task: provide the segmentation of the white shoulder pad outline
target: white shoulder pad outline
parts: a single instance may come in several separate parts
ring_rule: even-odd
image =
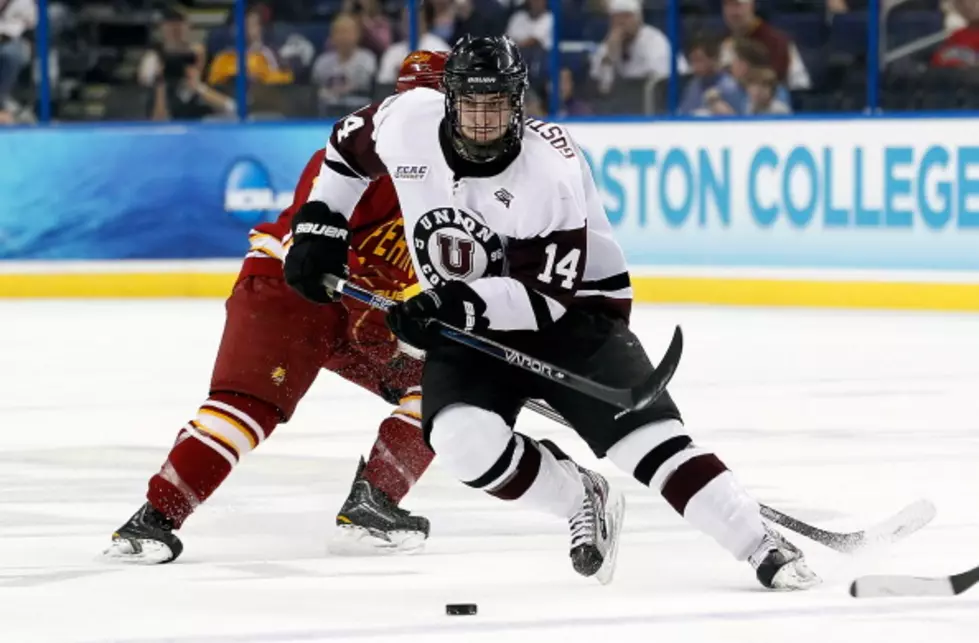
[[[385,98],[378,107],[373,117],[373,122],[374,120],[371,136],[372,140],[377,141],[377,133],[379,128],[387,117],[393,101],[403,95],[396,93]]]
[[[377,133],[384,122],[392,114],[396,104],[403,105],[408,105],[412,103],[418,103],[421,101],[430,100],[436,95],[440,97],[440,103],[442,94],[436,90],[423,87],[415,88],[399,93],[392,94],[381,101],[377,108],[373,117],[373,123],[374,127],[372,133],[373,140],[376,140]],[[397,99],[403,99],[400,103],[396,103]],[[411,109],[406,106],[405,109]]]

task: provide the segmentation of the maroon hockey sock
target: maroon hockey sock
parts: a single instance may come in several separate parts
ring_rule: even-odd
[[[364,478],[374,486],[382,491],[395,503],[399,503],[429,466],[435,454],[425,445],[421,429],[395,416],[391,416],[384,420],[380,425],[377,439],[372,449],[363,474]]]
[[[680,465],[667,480],[662,489],[662,495],[680,516],[686,516],[686,508],[691,499],[699,493],[716,477],[727,470],[726,466],[714,453],[705,453],[689,460]]]
[[[229,393],[214,393],[202,406],[197,419],[190,421],[180,432],[160,471],[150,479],[147,499],[151,505],[164,514],[179,528],[196,507],[210,497],[230,473],[233,467],[249,448],[241,446],[257,444],[255,425],[262,431],[261,439],[269,436],[280,420],[278,409],[256,399]],[[204,417],[215,418],[217,427],[236,427],[229,430],[249,433],[252,438],[235,436],[231,440],[224,433],[209,426],[210,422],[200,420]]]

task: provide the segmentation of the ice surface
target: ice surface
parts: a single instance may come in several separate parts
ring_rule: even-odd
[[[596,465],[627,491],[629,504],[616,581],[607,588],[576,576],[567,557],[567,527],[548,517],[523,512],[451,480],[436,465],[406,500],[406,506],[431,518],[434,530],[426,553],[412,557],[339,558],[326,555],[325,543],[360,453],[368,450],[386,406],[328,373],[323,375],[294,418],[246,461],[181,531],[186,554],[174,565],[144,568],[105,564],[96,558],[114,530],[142,503],[145,486],[178,432],[204,398],[223,318],[221,301],[5,302],[0,312],[0,641],[166,641],[211,643],[312,641],[443,642],[525,641],[764,642],[977,641],[979,592],[951,599],[856,601],[845,593],[852,576],[869,572],[937,574],[959,571],[979,563],[979,316],[781,310],[648,307],[636,311],[635,324],[652,355],[662,354],[674,323],[683,324],[687,349],[672,390],[697,441],[712,446],[760,499],[801,518],[835,529],[859,528],[887,516],[917,497],[930,497],[938,507],[936,522],[903,543],[853,559],[797,538],[826,585],[806,594],[769,594],[757,587],[751,571],[690,528],[660,499],[601,462]],[[550,437],[590,465],[596,462],[568,430],[526,413],[520,427],[536,437]],[[478,602],[478,616],[444,616],[448,602]]]

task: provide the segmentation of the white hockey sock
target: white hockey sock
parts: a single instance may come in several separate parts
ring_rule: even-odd
[[[746,560],[767,534],[762,520],[758,503],[744,489],[738,482],[731,471],[725,471],[712,480],[689,500],[683,515],[695,527],[712,537],[738,560]]]
[[[454,405],[438,413],[434,420],[429,440],[440,464],[469,486],[483,490],[499,498],[512,501],[522,506],[568,519],[579,507],[585,495],[580,474],[572,462],[559,456],[530,438],[513,432],[499,415],[476,407],[461,405]]]
[[[661,493],[671,506],[694,526],[714,539],[738,560],[745,560],[766,534],[757,503],[745,490],[715,454],[694,444],[679,420],[665,420],[638,428],[610,448],[607,455],[611,461],[642,483]]]

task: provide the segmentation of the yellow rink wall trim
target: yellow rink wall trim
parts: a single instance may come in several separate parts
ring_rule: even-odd
[[[964,311],[979,312],[979,283],[952,283],[784,279],[725,277],[633,276],[636,302],[741,305]],[[0,273],[0,298],[16,298],[226,297],[234,283],[235,272],[192,272],[94,273]]]
[[[0,298],[108,298],[129,297],[148,298],[171,297],[226,297],[230,292],[238,273],[212,272],[194,272],[100,273],[77,272],[64,274],[50,273],[40,273],[0,274]]]
[[[686,277],[638,277],[633,280],[636,301],[651,302],[723,304],[732,305],[788,306],[962,311],[979,311],[979,284],[912,282],[789,280],[769,279]]]

